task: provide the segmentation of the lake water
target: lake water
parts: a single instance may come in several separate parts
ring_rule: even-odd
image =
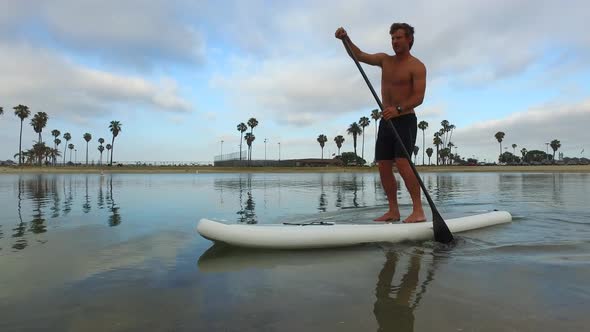
[[[0,175],[0,331],[409,331],[582,331],[590,327],[590,174],[480,173],[424,173],[422,177],[443,217],[449,218],[499,209],[513,213],[513,223],[455,235],[457,243],[449,247],[432,242],[367,245],[336,250],[288,251],[258,251],[213,247],[194,230],[199,218],[223,219],[228,223],[279,223],[283,221],[326,219],[343,222],[368,222],[387,208],[377,173],[262,174],[87,174]],[[405,188],[399,194],[403,217],[409,213],[410,201]]]

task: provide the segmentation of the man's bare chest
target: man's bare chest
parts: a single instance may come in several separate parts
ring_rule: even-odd
[[[399,63],[395,61],[387,61],[383,63],[382,72],[382,84],[401,85],[410,85],[412,82],[412,73],[411,66],[407,63]]]

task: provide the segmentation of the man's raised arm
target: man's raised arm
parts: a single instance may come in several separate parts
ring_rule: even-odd
[[[363,52],[347,37],[347,32],[341,27],[336,30],[335,37],[342,40],[348,38],[349,45],[352,52],[356,58],[361,62],[371,65],[378,66],[382,66],[383,59],[387,56],[385,53],[368,54]],[[353,56],[349,51],[349,56]]]

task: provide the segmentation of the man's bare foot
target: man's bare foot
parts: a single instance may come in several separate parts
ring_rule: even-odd
[[[424,222],[427,220],[424,214],[425,213],[412,213],[411,215],[406,218],[403,222],[404,223],[415,223]]]
[[[400,217],[399,213],[396,214],[392,212],[387,212],[382,216],[375,219],[374,220],[374,221],[383,222],[393,222],[401,220],[400,219]]]

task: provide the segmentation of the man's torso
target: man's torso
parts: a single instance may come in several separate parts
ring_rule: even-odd
[[[382,68],[382,73],[381,90],[383,103],[384,107],[396,106],[398,105],[410,97],[413,91],[413,74],[415,71],[416,66],[420,64],[419,60],[411,56],[401,62],[394,56],[389,56],[383,61]],[[405,111],[413,113],[414,109]]]

